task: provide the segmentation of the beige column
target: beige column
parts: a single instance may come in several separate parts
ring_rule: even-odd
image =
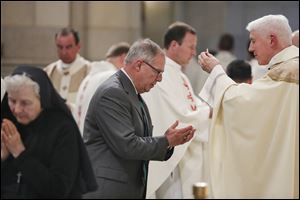
[[[54,40],[54,34],[61,28],[68,25],[70,20],[69,17],[69,2],[67,1],[57,2],[59,1],[53,2],[28,1],[24,2],[7,1],[5,2],[1,2],[1,75],[4,76],[10,73],[16,66],[24,64],[43,67],[49,63],[57,59]]]
[[[124,2],[121,1],[117,2],[96,2],[89,1],[87,4],[87,12],[86,37],[87,41],[86,46],[87,54],[92,61],[99,60],[103,59],[108,48],[113,44],[123,41],[129,42],[130,44],[141,37],[141,2],[132,2],[134,1]]]

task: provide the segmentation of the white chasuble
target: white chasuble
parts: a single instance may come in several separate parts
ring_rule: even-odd
[[[295,47],[288,47],[280,52],[272,58],[269,64],[269,71],[266,76],[256,81],[252,85],[246,84],[236,84],[224,74],[222,67],[218,64],[213,70],[200,94],[201,97],[214,104],[214,110],[209,140],[209,159],[211,183],[211,197],[216,198],[299,198],[299,49]]]
[[[78,54],[74,62],[70,64],[66,64],[64,63],[60,60],[49,65],[44,69],[46,71],[54,86],[57,91],[61,96],[63,98],[67,100],[67,102],[74,104],[79,87],[83,79],[87,76],[90,71],[90,62],[86,60],[82,57]]]

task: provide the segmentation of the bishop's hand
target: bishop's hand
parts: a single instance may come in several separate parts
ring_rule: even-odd
[[[202,52],[198,57],[198,62],[201,66],[203,70],[209,73],[212,71],[212,70],[216,65],[220,64],[218,59],[213,56],[213,55],[208,52],[208,49],[206,52]]]

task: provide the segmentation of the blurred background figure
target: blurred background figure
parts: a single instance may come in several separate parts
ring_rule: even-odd
[[[3,98],[6,91],[5,83],[3,79],[2,78],[1,76],[1,102]]]
[[[79,33],[71,28],[62,28],[59,32],[55,34],[55,42],[57,50],[57,54],[60,60],[50,64],[44,69],[47,73],[55,88],[64,100],[65,99],[72,112],[74,112],[74,105],[78,89],[83,79],[87,76],[90,71],[90,62],[81,57],[79,53],[81,46],[80,42]]]
[[[234,46],[234,36],[228,33],[224,33],[226,34],[221,35],[218,45],[218,52],[216,53],[216,57],[220,62],[225,71],[230,62],[238,58],[233,54]]]
[[[108,49],[105,56],[105,60],[97,61],[91,63],[91,72],[88,74],[90,75],[97,74],[95,73],[102,72],[112,70],[116,71],[117,70],[124,66],[124,61],[128,51],[129,51],[130,46],[131,45],[126,42],[119,42],[121,43],[114,44]]]
[[[60,198],[75,199],[81,198],[81,195],[89,191],[95,190],[97,186],[91,165],[84,145],[77,126],[70,111],[67,107],[64,101],[55,90],[46,73],[41,69],[33,67],[21,66],[16,69],[12,74],[4,78],[7,88],[7,92],[1,104],[1,198],[26,199],[39,198],[51,198],[56,199]]]
[[[243,60],[233,60],[227,67],[226,72],[229,77],[237,83],[246,83],[251,84],[252,82],[252,77],[251,68],[250,64],[246,62]]]
[[[292,44],[298,47],[299,47],[299,30],[297,30],[293,32],[292,35]]]
[[[83,133],[84,122],[86,114],[90,101],[96,90],[102,83],[118,70],[124,66],[124,61],[127,54],[129,50],[130,46],[128,43],[122,42],[117,44],[112,45],[108,50],[106,54],[106,59],[102,61],[94,62],[91,64],[92,68],[90,73],[87,75],[80,85],[77,95],[75,103],[75,118],[82,135]]]

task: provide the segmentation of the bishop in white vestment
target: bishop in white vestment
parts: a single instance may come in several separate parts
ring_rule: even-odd
[[[252,84],[237,84],[228,77],[220,65],[215,65],[215,59],[212,55],[202,52],[199,57],[201,66],[211,73],[200,94],[202,98],[214,105],[214,110],[209,141],[209,159],[211,183],[211,193],[213,198],[299,198],[299,49],[292,45],[289,37],[291,30],[287,28],[288,24],[287,19],[280,15],[275,17],[271,15],[260,19],[254,23],[248,25],[251,42],[249,50],[254,52],[260,64],[268,64],[269,70],[266,75]],[[264,29],[260,30],[260,24]],[[287,33],[281,30],[289,30]]]

